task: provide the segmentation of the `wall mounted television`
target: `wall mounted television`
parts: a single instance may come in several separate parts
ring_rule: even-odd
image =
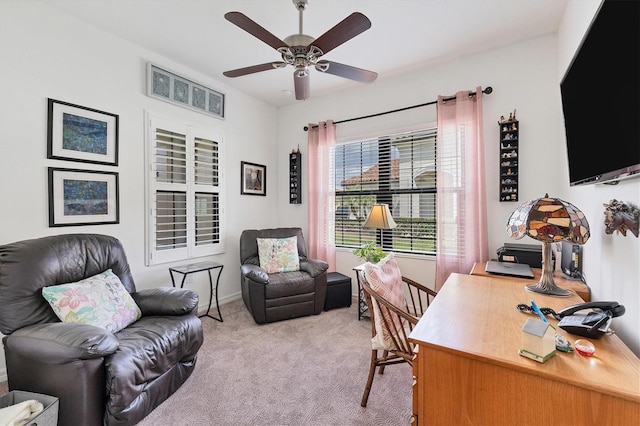
[[[565,130],[570,186],[597,183],[616,183],[623,178],[640,177],[640,1],[604,0],[593,20],[560,84]]]

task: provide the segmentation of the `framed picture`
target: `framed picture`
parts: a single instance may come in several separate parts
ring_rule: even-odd
[[[257,195],[266,196],[266,166],[247,162],[241,162],[241,194],[250,195]]]
[[[47,158],[77,161],[81,162],[112,165],[118,165],[118,115],[48,98],[48,128],[47,135],[48,141]]]
[[[147,68],[147,92],[148,96],[176,104],[196,111],[223,119],[224,117],[224,103],[225,99],[224,94],[163,69],[149,62]]]
[[[107,224],[119,224],[119,204],[118,173],[114,172],[80,170],[48,167],[49,203],[49,227]]]

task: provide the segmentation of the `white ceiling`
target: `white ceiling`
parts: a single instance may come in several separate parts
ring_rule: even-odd
[[[310,0],[303,16],[303,33],[316,38],[355,11],[361,12],[372,21],[371,28],[326,54],[324,59],[378,72],[378,81],[422,68],[453,60],[459,56],[483,51],[556,32],[569,0]],[[280,54],[268,45],[224,19],[224,13],[231,11],[240,11],[280,39],[299,32],[299,14],[291,0],[42,0],[48,4],[125,39],[149,49],[277,107],[296,103],[295,96],[284,92],[293,90],[293,68],[276,69],[230,79],[222,75],[223,71],[280,60]],[[364,84],[311,70],[311,98]]]

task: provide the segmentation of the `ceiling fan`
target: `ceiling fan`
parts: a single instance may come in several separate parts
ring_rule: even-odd
[[[320,58],[325,54],[371,27],[371,22],[366,16],[358,12],[353,13],[317,38],[303,34],[303,13],[309,0],[292,0],[299,13],[299,33],[287,37],[281,40],[242,13],[237,11],[229,12],[224,15],[227,20],[274,48],[281,54],[282,60],[226,71],[222,74],[228,77],[237,77],[264,71],[283,68],[291,64],[294,68],[294,79],[295,95],[297,100],[304,100],[309,97],[310,89],[309,72],[308,67],[314,66],[318,71],[361,82],[368,83],[373,82],[377,77],[377,73],[343,64],[326,60]]]

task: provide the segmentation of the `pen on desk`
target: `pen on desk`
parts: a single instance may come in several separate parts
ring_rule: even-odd
[[[532,307],[534,311],[538,314],[542,321],[547,322],[549,322],[548,321],[537,305],[534,300],[531,300]]]

